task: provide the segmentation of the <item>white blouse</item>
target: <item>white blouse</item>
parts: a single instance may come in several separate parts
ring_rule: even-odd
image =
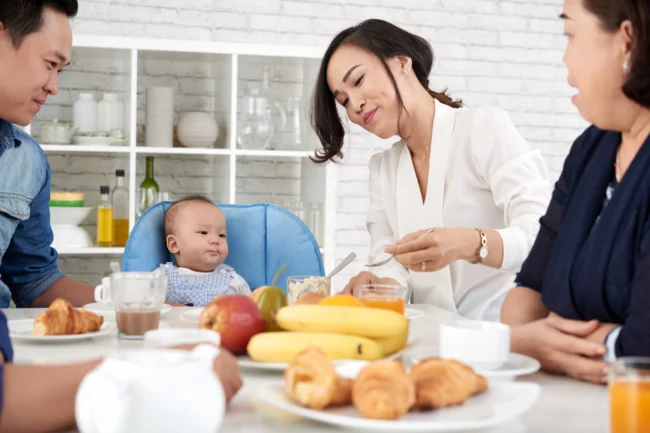
[[[388,257],[384,249],[409,233],[433,227],[441,228],[463,227],[467,228],[496,229],[503,240],[504,254],[501,270],[457,260],[437,272],[416,272],[407,270],[394,260],[381,267],[370,269],[380,277],[391,277],[412,289],[413,302],[431,304],[473,319],[498,320],[503,299],[531,248],[539,229],[539,218],[544,214],[550,201],[551,191],[547,170],[540,151],[532,148],[518,132],[505,111],[492,107],[454,109],[435,100],[435,105],[427,195],[423,203],[410,153],[404,142],[399,141],[389,149],[374,155],[370,162],[370,203],[367,219],[367,227],[371,237],[370,264]],[[481,240],[477,231],[477,250]]]

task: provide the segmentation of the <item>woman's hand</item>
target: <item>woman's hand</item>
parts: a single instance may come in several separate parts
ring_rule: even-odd
[[[356,276],[350,279],[349,283],[347,284],[342,293],[357,296],[358,288],[363,285],[375,284],[396,285],[400,285],[397,281],[391,278],[380,278],[374,274],[366,271],[362,271]]]
[[[385,252],[394,255],[395,260],[410,270],[420,272],[431,272],[440,270],[454,261],[466,258],[468,251],[475,252],[480,244],[477,232],[470,229],[456,228],[441,228],[425,234],[429,230],[423,230],[409,234],[392,246],[386,247]],[[472,243],[472,247],[468,249],[468,242]]]
[[[513,352],[522,353],[538,359],[542,363],[542,368],[550,372],[566,374],[577,379],[595,383],[605,383],[607,378],[606,371],[607,363],[602,360],[602,356],[606,353],[606,347],[601,343],[588,340],[587,337],[599,328],[599,322],[594,320],[587,322],[565,319],[555,314],[551,313],[547,318],[521,325],[513,326],[511,339]]]

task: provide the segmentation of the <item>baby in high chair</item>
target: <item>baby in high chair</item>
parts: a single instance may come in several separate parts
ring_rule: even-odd
[[[233,268],[223,263],[229,254],[225,214],[212,202],[204,196],[191,196],[175,202],[167,209],[164,218],[164,229],[167,248],[173,254],[178,266],[168,263],[160,266],[168,277],[168,286],[166,302],[197,306],[207,306],[216,295],[249,295],[251,291],[249,286],[243,278],[237,274]]]

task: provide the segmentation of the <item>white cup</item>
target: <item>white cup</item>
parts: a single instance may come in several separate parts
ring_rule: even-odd
[[[103,277],[100,285],[96,286],[94,296],[97,303],[104,304],[111,304],[110,277]]]
[[[440,357],[444,359],[455,359],[468,365],[477,370],[494,370],[499,368],[507,362],[510,351],[510,329],[507,325],[496,322],[491,322],[464,320],[460,320],[449,324],[440,325],[439,345],[440,349]]]

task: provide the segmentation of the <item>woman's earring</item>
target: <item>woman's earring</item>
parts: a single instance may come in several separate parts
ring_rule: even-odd
[[[623,65],[623,69],[626,73],[630,71],[630,69],[629,60],[626,60]]]
[[[407,74],[408,70],[407,68],[403,68],[402,70],[403,74]]]

